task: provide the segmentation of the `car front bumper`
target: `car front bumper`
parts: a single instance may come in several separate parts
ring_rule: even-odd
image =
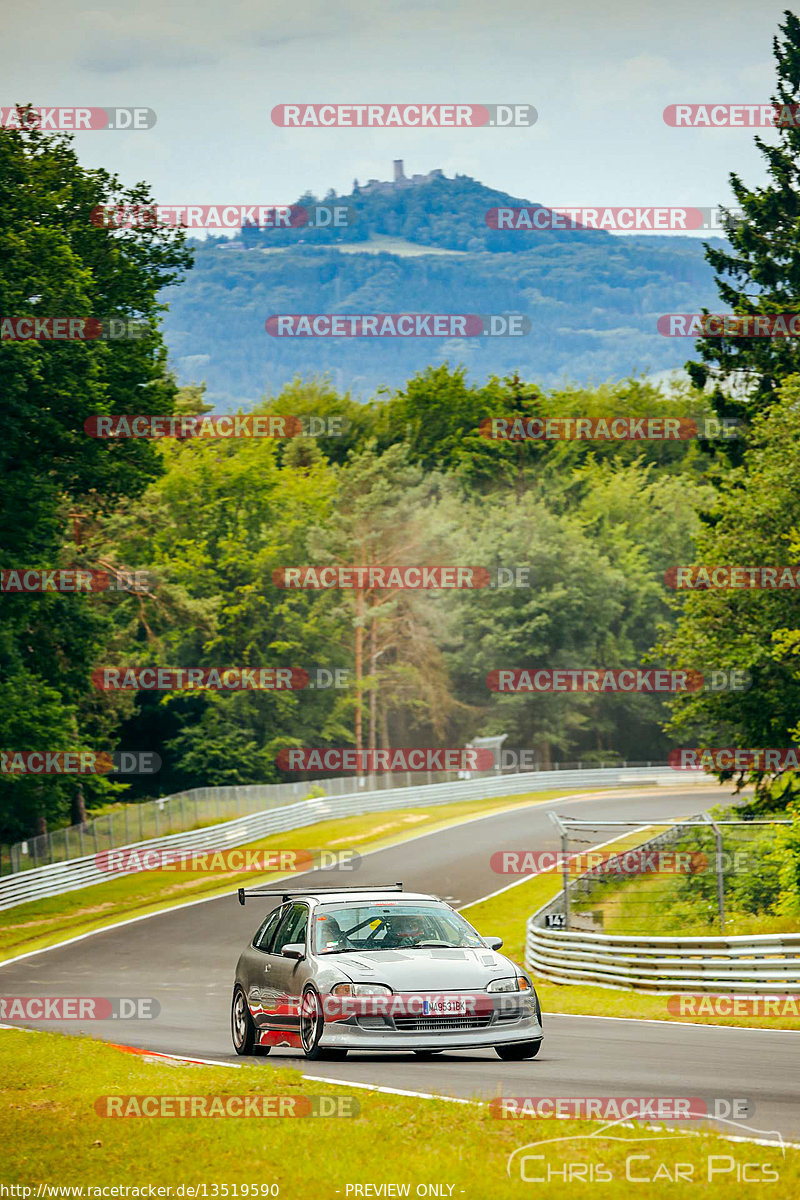
[[[478,1049],[540,1040],[544,1034],[534,1008],[526,1007],[519,1017],[499,1021],[496,1014],[486,1026],[470,1028],[407,1029],[397,1030],[388,1022],[382,1026],[377,1023],[367,1025],[355,1017],[344,1021],[326,1022],[320,1042],[322,1047],[358,1050],[393,1051]]]

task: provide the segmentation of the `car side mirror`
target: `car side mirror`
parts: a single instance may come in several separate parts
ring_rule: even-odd
[[[503,939],[499,937],[486,937],[483,939],[488,948],[495,950],[499,950],[503,945]]]
[[[304,944],[300,943],[288,943],[281,949],[282,956],[294,960],[302,960],[306,957]]]

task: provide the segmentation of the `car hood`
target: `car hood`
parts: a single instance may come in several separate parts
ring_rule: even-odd
[[[480,948],[424,948],[408,950],[385,950],[320,956],[320,960],[328,965],[334,966],[353,982],[371,982],[388,984],[395,992],[484,989],[491,980],[516,974],[517,969],[508,958],[484,947]]]

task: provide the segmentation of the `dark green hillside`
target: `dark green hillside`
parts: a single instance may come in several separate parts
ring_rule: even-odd
[[[380,385],[397,386],[426,365],[447,361],[465,364],[473,377],[516,370],[548,386],[564,379],[586,382],[681,366],[693,352],[692,341],[665,338],[655,331],[660,313],[718,307],[712,276],[698,239],[671,237],[616,237],[581,231],[528,241],[526,250],[516,253],[477,252],[412,256],[401,253],[356,253],[306,244],[268,253],[215,239],[197,246],[195,267],[184,284],[163,293],[171,308],[164,321],[165,334],[181,383],[207,380],[211,403],[220,408],[251,402],[298,374],[329,371],[339,387],[365,397]],[[532,331],[522,338],[422,339],[273,338],[264,331],[266,317],[279,313],[404,312],[525,313],[532,321]]]

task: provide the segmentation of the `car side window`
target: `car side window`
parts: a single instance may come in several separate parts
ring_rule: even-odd
[[[254,947],[266,952],[269,948],[269,943],[274,932],[281,917],[286,911],[282,906],[280,906],[269,914],[256,933],[252,943]]]
[[[285,945],[299,942],[305,944],[306,932],[308,920],[308,907],[304,904],[293,904],[286,914],[279,927],[271,949],[273,954],[280,954]]]

